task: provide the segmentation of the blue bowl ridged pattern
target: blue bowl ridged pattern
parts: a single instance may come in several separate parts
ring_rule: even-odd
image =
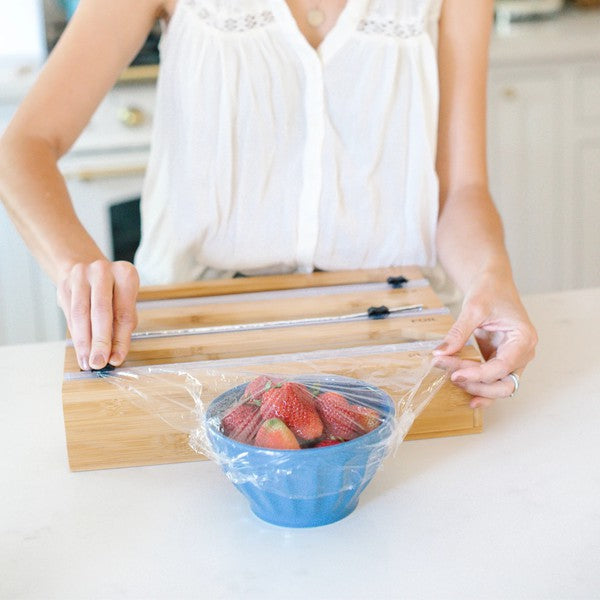
[[[309,386],[318,386],[324,391],[334,391],[344,394],[354,403],[360,397],[360,403],[375,409],[382,415],[382,424],[373,431],[350,441],[328,447],[296,450],[274,450],[243,444],[225,436],[220,430],[220,416],[239,400],[246,385],[237,386],[214,399],[208,408],[206,416],[206,428],[213,452],[225,473],[248,500],[252,511],[260,518],[272,524],[289,527],[310,527],[328,524],[344,518],[356,508],[360,494],[371,480],[386,454],[394,427],[394,404],[390,397],[382,390],[361,381],[339,376],[327,375],[323,376],[299,376],[292,378]]]

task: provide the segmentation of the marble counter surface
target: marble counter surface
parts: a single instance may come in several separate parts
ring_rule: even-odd
[[[600,288],[527,297],[525,302],[541,335],[538,356],[525,373],[518,396],[498,402],[486,411],[484,434],[403,443],[364,492],[356,512],[338,523],[311,530],[282,529],[262,522],[251,514],[244,499],[211,462],[77,473],[68,470],[61,405],[62,343],[0,347],[0,598],[261,598],[370,598],[484,599],[491,598],[600,598]]]

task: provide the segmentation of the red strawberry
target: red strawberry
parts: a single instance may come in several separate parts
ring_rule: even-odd
[[[351,406],[356,414],[356,420],[359,425],[361,430],[365,433],[367,433],[378,427],[381,423],[381,417],[377,411],[369,407],[358,405]]]
[[[325,447],[335,445],[342,443],[342,440],[338,439],[326,439],[317,443],[314,447]]]
[[[275,449],[292,450],[296,450],[300,449],[298,442],[292,432],[281,419],[273,418],[263,422],[256,435],[255,442],[256,446]]]
[[[264,375],[260,375],[247,384],[243,395],[244,399],[254,401],[259,405],[263,394],[267,390],[281,383],[281,380]]]
[[[323,424],[315,407],[313,397],[305,386],[299,383],[287,382],[280,386],[269,389],[264,393],[260,410],[264,419],[279,418],[288,426],[297,437],[303,440],[310,440],[320,437],[323,432]]]
[[[222,419],[221,423],[225,435],[243,443],[251,443],[261,422],[261,418],[259,408],[256,404],[246,403],[237,406],[225,415]]]
[[[357,422],[357,416],[349,402],[340,394],[333,392],[326,392],[317,396],[315,403],[319,414],[324,424],[326,432],[332,436],[347,440],[353,439],[359,434],[360,428]]]

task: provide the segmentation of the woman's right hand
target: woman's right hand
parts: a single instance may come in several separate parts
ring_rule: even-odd
[[[0,139],[0,199],[32,253],[58,288],[58,301],[66,316],[80,366],[85,369],[122,364],[129,348],[130,335],[136,324],[135,303],[140,279],[133,265],[123,262],[110,263],[84,228],[73,207],[66,182],[58,167],[58,160],[66,154],[84,129],[101,102],[144,43],[158,18],[168,16],[176,2],[163,0],[121,0],[114,2],[99,0],[85,0],[79,3],[76,13],[48,58],[35,84],[22,102]]]
[[[124,261],[112,262],[102,259],[89,263],[79,263],[72,266],[57,286],[58,303],[65,314],[80,368],[84,370],[104,368],[107,364],[118,367],[124,361],[129,349],[131,334],[137,325],[136,299],[139,288],[139,276],[133,264]]]

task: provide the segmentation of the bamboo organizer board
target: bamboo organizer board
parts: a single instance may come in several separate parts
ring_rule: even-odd
[[[382,353],[384,345],[441,340],[454,320],[416,267],[397,268],[213,280],[191,284],[142,288],[138,300],[139,324],[123,369],[179,363],[219,364],[229,360],[243,366],[244,371],[277,373],[293,375],[302,372],[303,366],[293,359],[293,354],[335,349],[365,348],[364,353],[352,358],[329,358],[317,354],[311,365],[323,372],[353,377],[359,363],[361,372],[409,367],[422,359],[425,351],[413,349]],[[73,471],[182,462],[204,459],[188,446],[188,435],[174,428],[165,420],[140,408],[132,395],[109,381],[110,377],[80,373],[73,348],[68,343],[65,358],[65,378],[63,384],[63,408],[70,467]],[[469,408],[470,396],[447,381],[411,427],[407,440],[481,432],[482,428],[481,410]],[[337,316],[366,311],[370,306],[392,307],[421,304],[422,310],[387,318],[285,326],[262,329],[211,333],[189,331],[200,328]],[[190,403],[192,398],[166,378],[157,384],[159,393],[169,394],[182,403]],[[223,391],[223,384],[208,377],[203,383],[203,401],[207,403]],[[403,287],[395,288],[386,283],[387,277],[400,275],[409,280]],[[468,346],[462,352],[462,357],[481,360],[476,347]],[[153,332],[157,337],[140,333]]]

